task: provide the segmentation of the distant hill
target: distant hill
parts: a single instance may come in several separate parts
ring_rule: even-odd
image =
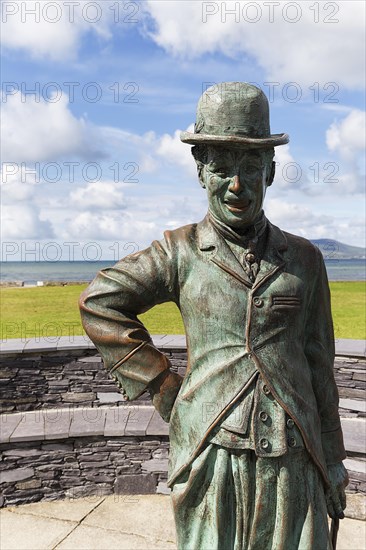
[[[316,239],[310,241],[319,248],[323,255],[324,259],[362,259],[366,258],[366,249],[361,247],[357,247],[348,245],[332,239]]]

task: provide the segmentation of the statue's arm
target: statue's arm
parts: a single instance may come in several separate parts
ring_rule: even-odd
[[[170,413],[183,378],[170,371],[171,364],[166,356],[155,347],[147,330],[137,317],[158,303],[177,300],[176,277],[176,264],[168,233],[164,241],[156,241],[147,249],[123,259],[113,267],[102,270],[81,296],[79,301],[82,323],[86,332],[101,354],[106,368],[128,400],[135,399],[148,389],[152,395],[154,404],[165,420],[169,419]]]
[[[342,462],[346,457],[338,408],[339,404],[339,397],[334,375],[334,358],[335,354],[334,341],[334,335],[331,311],[329,286],[325,266],[321,253],[317,250],[317,273],[314,282],[309,311],[306,321],[306,343],[305,350],[312,374],[312,385],[316,397],[321,426],[322,447],[327,465],[330,485],[327,494],[328,513],[332,517],[336,515],[343,518],[343,510],[346,504],[344,490],[348,482],[347,471]]]

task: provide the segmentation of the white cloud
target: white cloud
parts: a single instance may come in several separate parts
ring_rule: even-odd
[[[288,143],[284,145],[276,148],[275,153],[274,161],[276,162],[276,169],[275,178],[273,184],[277,187],[281,189],[287,189],[293,187],[293,182],[297,181],[298,175],[298,169],[299,165],[295,161],[293,157],[290,152],[290,147]]]
[[[102,140],[107,143],[110,150],[113,150],[113,156],[122,157],[129,160],[121,168],[121,175],[126,183],[137,183],[133,181],[138,174],[133,175],[133,166],[127,166],[128,163],[134,163],[138,164],[137,169],[138,172],[148,173],[153,172],[158,168],[158,160],[156,156],[156,151],[158,140],[157,136],[153,131],[149,131],[141,135],[126,131],[120,128],[114,127],[100,127],[99,132]]]
[[[353,109],[345,118],[340,121],[333,122],[326,132],[326,142],[329,150],[338,152],[342,158],[353,160],[358,153],[365,150],[366,140],[366,112],[357,109]]]
[[[265,204],[265,212],[270,221],[284,230],[294,234],[299,235],[308,239],[316,239],[325,238],[338,240],[347,244],[357,243],[361,247],[364,242],[364,221],[356,213],[352,219],[344,214],[332,215],[328,213],[319,211],[320,204],[317,209],[301,204],[292,203],[276,198],[268,200]]]
[[[217,52],[238,59],[244,55],[254,58],[265,71],[268,79],[273,82],[295,82],[306,87],[316,82],[333,82],[347,88],[364,88],[364,50],[361,46],[364,42],[365,3],[356,1],[340,1],[336,3],[318,2],[269,2],[273,7],[257,2],[235,1],[221,2],[171,1],[149,0],[145,4],[152,23],[147,25],[149,35],[160,46],[173,55],[191,58]]]
[[[77,215],[69,222],[64,233],[64,238],[72,239],[76,236],[79,239],[107,240],[109,239],[124,240],[136,241],[140,249],[144,242],[150,238],[156,227],[155,222],[148,222],[136,219],[131,213],[114,211],[106,213],[104,212],[96,212],[86,211]]]
[[[101,200],[99,210],[95,209],[98,198],[103,192],[103,185],[100,189],[96,183],[72,192],[67,202],[71,207],[72,216],[65,211],[60,234],[66,239],[74,238],[105,241],[112,239],[119,241],[138,241],[139,248],[149,245],[153,239],[161,239],[165,229],[172,229],[190,223],[196,222],[203,218],[207,209],[207,200],[204,192],[197,183],[196,193],[192,192],[186,195],[174,187],[170,195],[164,194],[161,188],[155,186],[153,195],[145,194],[146,188],[141,191],[140,187],[130,188],[128,199],[124,199],[123,195],[119,195],[120,191],[120,185],[112,183],[109,190],[106,201]],[[116,195],[123,201],[120,206],[116,204]]]
[[[102,210],[117,209],[122,209],[126,208],[126,201],[122,189],[122,185],[119,183],[107,181],[90,182],[86,187],[80,187],[70,193],[69,203],[71,208],[82,209],[90,209],[90,208]]]
[[[1,191],[3,195],[2,200],[7,196],[12,194],[14,189],[23,189],[18,197],[21,201],[21,197],[27,198],[29,194],[33,194],[32,184],[36,184],[38,181],[38,177],[36,171],[32,170],[28,170],[26,164],[10,163],[4,162],[1,164],[0,177],[0,184],[2,187]]]
[[[365,176],[360,174],[356,166],[348,167],[348,171],[345,171],[343,173],[337,174],[336,183],[332,184],[333,192],[336,191],[340,197],[347,195],[357,194],[361,194],[361,201],[365,191]],[[347,170],[346,165],[345,168]]]
[[[364,160],[366,140],[366,112],[354,108],[343,120],[333,122],[326,132],[326,143],[329,151],[337,154],[339,158],[338,163],[340,169],[336,179],[338,180],[333,187],[340,193],[347,194],[360,193],[364,193]]]
[[[68,99],[67,95],[62,95],[57,102],[48,102],[43,99],[37,102],[35,96],[22,94],[18,92],[13,95],[8,95],[2,108],[1,125],[2,143],[2,156],[3,162],[28,163],[33,162],[56,161],[61,157],[67,155],[88,158],[102,155],[93,146],[95,130],[85,119],[74,117],[68,107]]]
[[[273,223],[281,225],[281,227],[299,226],[306,227],[311,227],[314,222],[318,217],[308,208],[298,204],[290,203],[280,199],[275,198],[267,201],[265,207],[266,212],[269,218]],[[326,218],[321,217],[322,222],[329,221],[330,218]]]
[[[1,236],[2,240],[15,239],[39,239],[52,237],[54,234],[52,227],[49,221],[40,219],[40,213],[36,206],[27,203],[23,204],[1,204],[1,211]]]
[[[43,219],[41,211],[35,201],[35,187],[27,180],[23,168],[15,171],[13,165],[7,173],[8,166],[4,164],[0,173],[1,189],[1,240],[26,239],[36,239],[49,238],[54,235],[52,224],[48,220]]]
[[[90,2],[86,0],[78,0],[78,2],[65,2],[61,0],[55,0],[51,2],[27,1],[14,0],[10,2],[4,2],[2,12],[2,45],[8,48],[26,50],[34,58],[47,58],[53,61],[67,62],[75,59],[83,36],[88,32],[93,32],[99,37],[107,39],[111,36],[110,27],[114,13],[110,8],[112,3],[107,0],[96,2]]]
[[[196,164],[195,163],[191,153],[191,147],[181,142],[180,137],[181,130],[177,129],[172,137],[170,134],[164,134],[159,140],[156,150],[157,154],[165,159],[169,162],[183,168],[187,174],[193,177],[197,176]],[[193,133],[194,126],[192,123],[186,130]]]
[[[167,167],[174,165],[182,172],[191,178],[196,178],[197,174],[194,160],[190,152],[191,147],[184,144],[180,141],[180,134],[181,130],[177,129],[173,135],[167,134],[158,137],[152,130],[141,135],[135,134],[118,128],[108,127],[104,127],[100,129],[100,133],[104,141],[117,153],[123,154],[126,158],[134,159],[138,165],[138,172],[145,173],[161,172]],[[194,125],[190,125],[187,130],[192,131]],[[130,179],[126,178],[124,182],[128,183]]]

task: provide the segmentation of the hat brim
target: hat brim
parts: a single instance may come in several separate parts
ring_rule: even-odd
[[[181,142],[189,144],[196,145],[200,144],[225,145],[229,147],[238,147],[256,149],[265,149],[289,143],[289,135],[285,133],[279,134],[274,134],[267,138],[258,139],[254,138],[235,136],[237,135],[230,136],[214,135],[186,132],[181,132],[180,136]]]

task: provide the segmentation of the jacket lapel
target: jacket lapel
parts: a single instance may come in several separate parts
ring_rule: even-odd
[[[285,263],[282,257],[282,251],[287,249],[286,239],[281,230],[268,222],[269,227],[269,231],[267,243],[263,257],[261,261],[260,270],[254,284],[249,279],[243,267],[232,252],[225,239],[217,232],[209,221],[207,215],[202,221],[197,224],[197,231],[198,245],[201,251],[208,255],[209,259],[219,267],[245,285],[246,287],[256,289],[261,285],[280,269]]]
[[[250,288],[253,286],[246,273],[243,267],[231,250],[224,237],[218,233],[210,222],[207,215],[202,221],[197,224],[197,235],[199,248],[204,254],[208,254],[209,259],[219,267],[245,285]]]
[[[273,225],[268,221],[268,235],[265,250],[260,264],[260,268],[253,286],[253,291],[258,289],[262,285],[283,267],[286,263],[283,257],[283,253],[288,247],[286,238],[282,231],[277,227]]]

